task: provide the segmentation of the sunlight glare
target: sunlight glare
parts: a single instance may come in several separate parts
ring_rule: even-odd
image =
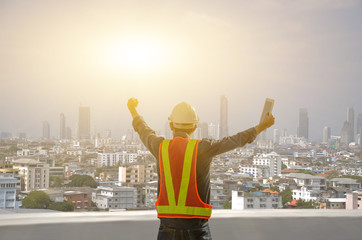
[[[168,63],[171,54],[170,51],[170,47],[165,43],[159,40],[147,37],[134,36],[132,37],[128,37],[114,44],[108,44],[107,51],[106,64],[115,68],[125,70],[130,73],[140,73],[145,72],[158,71]]]

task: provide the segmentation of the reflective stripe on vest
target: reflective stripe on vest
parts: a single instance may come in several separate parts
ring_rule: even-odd
[[[198,140],[192,139],[188,142],[186,149],[184,159],[181,182],[180,186],[178,200],[176,204],[176,200],[175,194],[171,171],[169,155],[169,145],[171,140],[164,140],[162,144],[162,162],[164,175],[164,179],[165,185],[167,192],[168,205],[157,205],[157,210],[158,214],[165,214],[178,215],[176,214],[195,216],[202,216],[203,218],[207,218],[211,216],[211,208],[200,207],[186,206],[186,200],[188,192],[190,179],[191,176],[192,160],[196,144],[198,143]],[[196,168],[196,161],[195,166]]]

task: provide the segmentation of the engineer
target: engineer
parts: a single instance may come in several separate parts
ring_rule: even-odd
[[[160,221],[160,225],[158,235],[158,239],[178,239],[182,240],[191,239],[211,239],[211,235],[208,222],[211,215],[212,207],[210,204],[210,165],[213,157],[226,152],[253,142],[258,134],[273,125],[275,120],[272,114],[267,114],[263,122],[251,128],[220,140],[208,139],[197,140],[191,138],[192,133],[196,130],[199,118],[194,109],[190,104],[183,102],[175,106],[169,118],[169,125],[173,133],[173,139],[169,140],[157,135],[146,123],[142,117],[137,113],[138,100],[134,98],[129,98],[127,106],[133,118],[133,126],[135,130],[139,135],[141,140],[151,153],[156,159],[158,178],[158,199],[156,203],[156,208]]]

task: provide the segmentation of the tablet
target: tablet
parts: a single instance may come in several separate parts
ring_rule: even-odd
[[[274,99],[266,98],[262,114],[260,119],[260,123],[258,124],[262,123],[265,117],[267,112],[272,113],[272,111],[274,103]]]

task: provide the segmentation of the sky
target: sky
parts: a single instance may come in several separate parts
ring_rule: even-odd
[[[323,126],[331,126],[332,135],[339,135],[347,114],[347,108],[353,106],[356,117],[362,110],[362,0],[303,0],[297,1],[275,0],[233,1],[211,0],[189,1],[123,1],[117,0],[91,1],[0,0],[0,132],[26,132],[28,136],[41,137],[43,121],[49,121],[52,136],[59,137],[59,114],[65,113],[67,125],[75,132],[78,119],[78,106],[87,106],[91,108],[91,131],[103,132],[109,128],[115,138],[121,137],[131,126],[132,119],[126,107],[127,101],[131,96],[139,99],[139,112],[153,129],[162,131],[173,106],[183,101],[193,104],[202,122],[219,122],[220,96],[225,94],[229,103],[229,135],[256,125],[260,118],[265,98],[275,98],[273,113],[277,121],[272,128],[285,129],[292,134],[296,133],[299,109],[307,107],[309,118],[309,134],[312,140],[322,139]]]

